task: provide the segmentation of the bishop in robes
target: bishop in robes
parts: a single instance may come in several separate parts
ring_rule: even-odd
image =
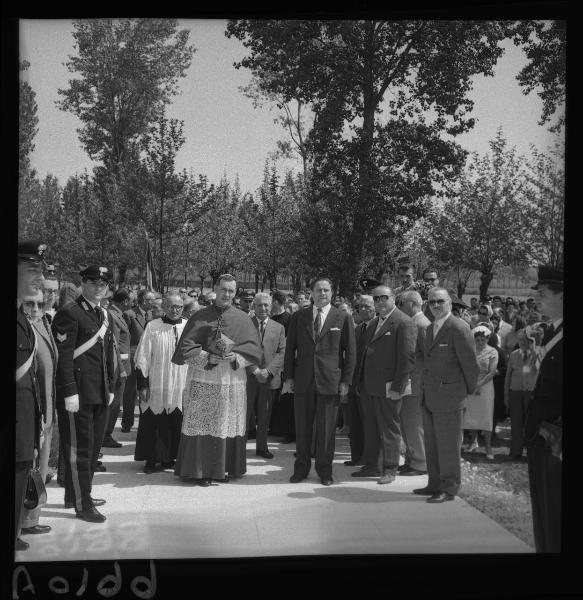
[[[186,381],[187,367],[173,364],[171,359],[187,321],[182,319],[183,299],[175,292],[169,292],[163,300],[164,316],[152,320],[147,323],[135,353],[135,366],[140,403],[140,414],[134,458],[136,461],[145,460],[144,472],[150,474],[156,471],[158,463],[161,469],[172,468],[176,457],[182,422],[182,395]]]
[[[195,479],[202,486],[209,486],[212,480],[227,481],[229,477],[236,478],[246,473],[246,367],[260,364],[261,354],[257,333],[249,316],[232,305],[236,290],[236,280],[231,274],[221,275],[215,287],[216,297],[214,302],[191,316],[178,343],[172,361],[178,365],[188,364],[187,382],[183,397],[183,423],[174,474],[184,479]]]

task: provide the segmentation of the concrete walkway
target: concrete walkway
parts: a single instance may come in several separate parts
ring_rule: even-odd
[[[30,561],[213,558],[334,554],[533,553],[532,548],[458,497],[455,501],[442,504],[426,504],[425,498],[412,494],[412,489],[426,485],[427,476],[398,477],[394,483],[380,486],[375,479],[354,479],[349,474],[356,469],[342,464],[350,458],[347,436],[337,434],[333,487],[323,487],[313,469],[308,479],[298,485],[288,483],[293,467],[295,444],[268,443],[275,459],[268,460],[255,456],[255,440],[247,442],[247,473],[243,478],[205,488],[180,481],[170,470],[149,475],[142,473],[143,463],[133,462],[136,428],[127,434],[120,433],[118,422],[114,435],[124,446],[118,449],[104,449],[103,463],[108,471],[94,476],[93,497],[106,499],[106,505],[98,509],[108,517],[104,524],[91,524],[75,518],[74,510],[63,507],[64,489],[53,480],[47,487],[48,500],[41,513],[41,523],[53,527],[49,534],[23,536],[31,545],[27,551],[15,553],[16,562]]]

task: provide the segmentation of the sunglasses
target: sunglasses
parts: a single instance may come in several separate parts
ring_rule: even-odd
[[[382,301],[380,300],[386,301],[388,300],[390,296],[388,295],[376,295],[378,296],[373,296],[373,301],[375,302]]]
[[[37,307],[42,310],[45,306],[45,302],[26,301],[22,304],[27,308],[33,309],[33,308]]]
[[[431,306],[443,305],[448,301],[444,299],[435,299],[433,300],[429,300],[428,303]]]

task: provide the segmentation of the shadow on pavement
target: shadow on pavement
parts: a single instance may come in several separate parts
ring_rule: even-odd
[[[332,501],[346,503],[384,503],[397,501],[398,502],[417,502],[424,501],[426,499],[412,494],[407,494],[382,490],[377,491],[364,488],[350,488],[349,495],[344,488],[336,489],[332,487],[315,488],[312,492],[293,492],[288,494],[288,497],[308,500],[313,499],[324,498]]]

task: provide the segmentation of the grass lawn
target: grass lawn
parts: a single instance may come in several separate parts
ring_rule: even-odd
[[[510,437],[510,425],[508,420],[497,425],[497,439],[492,443],[494,460],[487,460],[483,444],[474,452],[462,452],[462,483],[459,495],[470,504],[498,523],[534,549],[534,542],[526,454],[522,460],[507,461]]]

